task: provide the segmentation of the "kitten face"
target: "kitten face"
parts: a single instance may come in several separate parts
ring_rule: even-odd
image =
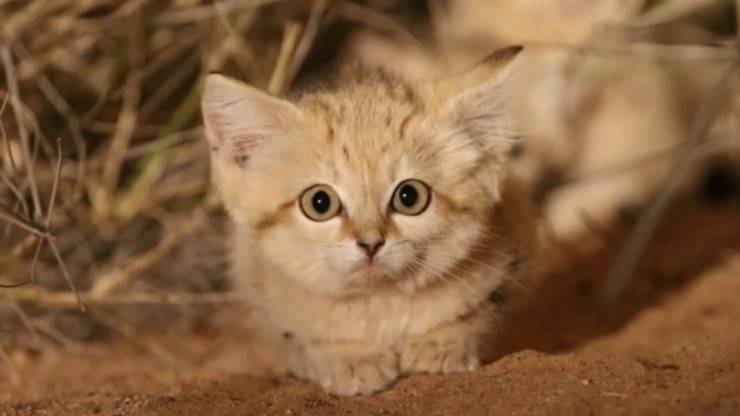
[[[391,284],[408,291],[443,277],[481,245],[491,234],[489,219],[498,198],[501,162],[509,143],[501,128],[486,129],[483,124],[502,123],[499,82],[449,96],[431,93],[423,86],[416,89],[375,76],[334,90],[306,95],[294,104],[281,101],[224,78],[213,75],[207,82],[203,113],[212,150],[214,179],[234,220],[244,225],[241,238],[249,238],[267,267],[276,268],[310,291],[335,296],[360,293]]]

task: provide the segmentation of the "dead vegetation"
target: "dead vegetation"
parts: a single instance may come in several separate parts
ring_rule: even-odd
[[[209,190],[207,156],[199,125],[199,90],[201,77],[211,71],[224,71],[276,94],[286,93],[296,81],[316,73],[345,52],[345,41],[354,30],[370,31],[399,44],[441,48],[481,41],[488,26],[500,27],[489,50],[510,42],[523,42],[531,47],[564,51],[573,57],[615,55],[657,61],[699,62],[727,69],[720,81],[706,87],[685,136],[673,150],[652,157],[671,161],[668,173],[614,265],[603,294],[606,303],[614,302],[672,196],[678,171],[708,142],[730,159],[736,158],[724,143],[738,138],[738,46],[733,2],[725,0],[663,1],[633,1],[619,9],[615,1],[600,2],[603,6],[569,10],[553,8],[553,27],[569,29],[537,32],[521,20],[536,2],[499,2],[496,23],[474,21],[474,2],[460,1],[455,8],[441,1],[417,2],[377,1],[181,0],[155,1],[0,0],[0,57],[3,68],[0,85],[0,220],[0,358],[5,357],[4,349],[20,343],[38,348],[51,344],[69,346],[81,339],[91,339],[112,331],[132,338],[137,324],[156,325],[177,316],[182,325],[192,325],[234,299],[229,293],[221,242],[223,223],[219,205]],[[593,178],[616,167],[606,166],[562,183]],[[594,24],[617,9],[622,19],[603,25]],[[556,24],[559,14],[575,16],[569,24]],[[447,20],[444,13],[464,14],[466,19]],[[628,163],[616,172],[633,169]]]

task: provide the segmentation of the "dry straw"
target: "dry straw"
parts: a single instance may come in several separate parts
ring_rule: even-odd
[[[402,3],[390,1],[358,2],[321,0],[284,2],[276,0],[183,0],[157,1],[0,0],[0,58],[3,68],[0,89],[0,218],[5,224],[0,231],[0,282],[6,310],[25,324],[33,335],[40,331],[53,338],[35,316],[49,311],[91,307],[92,317],[100,316],[104,325],[114,325],[99,308],[130,304],[172,304],[182,306],[229,303],[235,299],[224,290],[222,255],[207,248],[209,230],[219,223],[219,204],[209,192],[207,154],[202,144],[198,110],[200,79],[210,71],[225,71],[276,94],[286,93],[300,75],[312,53],[324,46],[317,40],[339,22],[369,27],[409,43],[420,43],[398,22],[397,16],[412,16]],[[676,164],[691,156],[725,101],[737,68],[737,41],[714,45],[602,44],[535,44],[531,47],[572,49],[576,53],[627,54],[654,59],[726,61],[733,69],[705,101],[684,146],[656,157],[676,157]],[[625,281],[670,199],[671,178],[667,178],[663,193],[650,205],[613,269],[601,299],[606,305],[618,298]],[[658,13],[650,13],[627,30],[641,30],[682,18],[711,0],[670,2]],[[445,11],[438,1],[429,2],[434,21]],[[197,234],[202,245],[192,248],[192,236]],[[213,241],[219,241],[218,231],[213,232]]]

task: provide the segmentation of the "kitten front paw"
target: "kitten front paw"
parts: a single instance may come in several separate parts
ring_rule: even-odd
[[[304,365],[298,376],[317,382],[328,392],[337,395],[364,395],[378,392],[390,386],[399,376],[397,356],[391,352],[368,351],[352,347],[340,346],[328,347],[324,346],[320,348],[310,348],[306,352]]]
[[[480,367],[480,358],[475,344],[461,340],[442,340],[431,338],[423,338],[411,342],[402,349],[400,357],[400,364],[401,372],[405,374],[418,373],[440,373],[445,374],[459,372],[471,371]]]

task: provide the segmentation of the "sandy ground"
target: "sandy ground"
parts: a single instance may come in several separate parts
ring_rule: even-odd
[[[605,313],[593,306],[592,298],[609,265],[609,257],[623,232],[606,231],[588,243],[562,248],[568,266],[548,271],[545,279],[506,301],[496,361],[475,372],[449,376],[414,376],[399,381],[392,389],[371,397],[339,398],[322,393],[318,387],[284,376],[269,376],[264,370],[266,353],[249,348],[249,334],[210,328],[182,337],[149,335],[108,343],[40,353],[18,350],[10,355],[16,371],[3,371],[0,381],[0,415],[283,415],[370,414],[399,415],[498,414],[642,414],[740,415],[740,214],[740,205],[735,202],[709,208],[688,208],[671,214],[618,306]]]

